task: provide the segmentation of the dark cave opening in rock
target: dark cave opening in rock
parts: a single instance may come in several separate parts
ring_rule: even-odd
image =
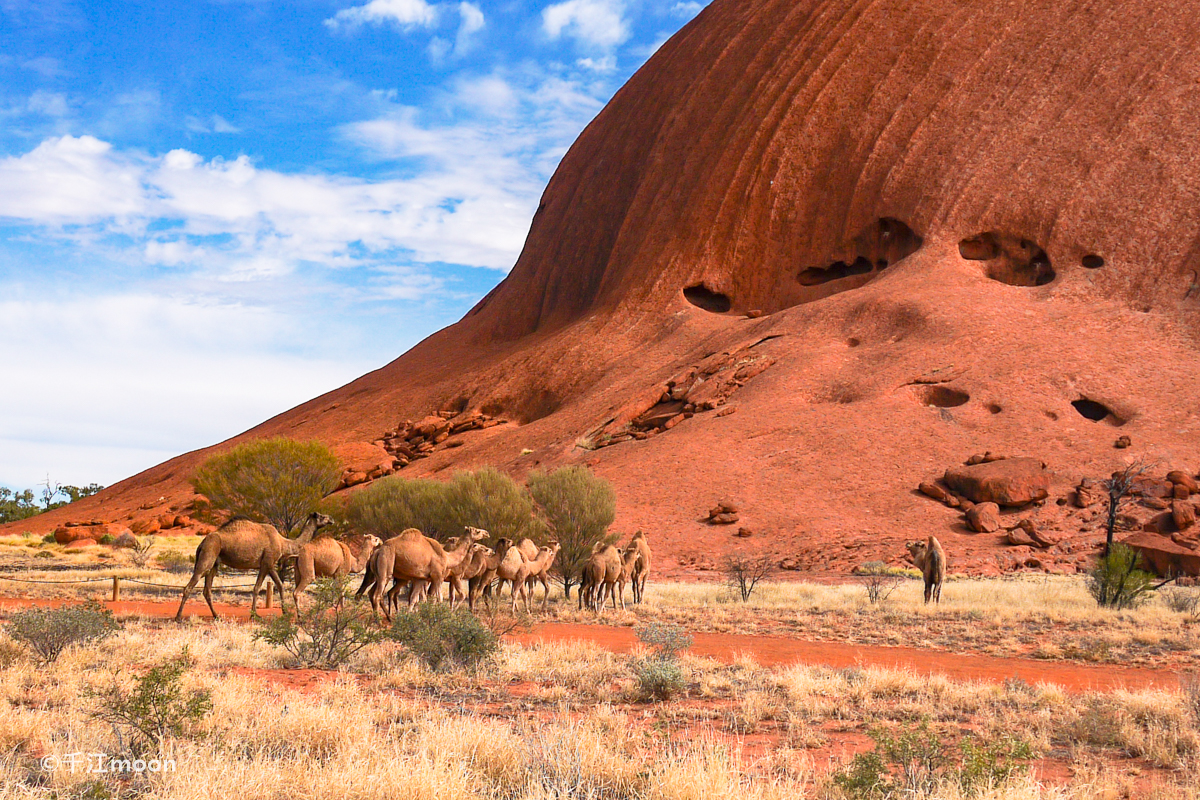
[[[963,405],[970,400],[970,396],[967,392],[947,386],[937,385],[922,385],[914,388],[914,392],[917,398],[923,405],[942,408],[951,408]]]
[[[1110,408],[1099,402],[1085,397],[1071,402],[1071,404],[1080,415],[1089,420],[1095,422],[1099,422],[1109,418],[1115,424],[1122,424]]]
[[[959,244],[960,256],[965,260],[982,261],[987,262],[986,275],[990,279],[1010,285],[1025,287],[1044,286],[1054,281],[1056,275],[1048,255],[1044,249],[1031,240],[991,231],[986,231],[961,240]]]
[[[814,286],[851,276],[871,273],[874,268],[870,260],[864,257],[859,257],[849,264],[843,261],[838,261],[825,268],[815,267],[810,267],[802,271],[797,278],[800,283],[805,286]]]
[[[1103,267],[1105,264],[1105,260],[1099,256],[1094,254],[1084,255],[1081,261],[1083,267],[1090,269],[1097,269]]]
[[[725,294],[713,291],[702,283],[687,287],[683,291],[684,297],[692,304],[704,310],[714,313],[724,313],[729,311],[732,306],[730,298]]]

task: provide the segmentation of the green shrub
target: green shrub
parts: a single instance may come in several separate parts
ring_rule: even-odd
[[[57,540],[56,539],[53,533],[48,533],[42,537],[41,542],[48,544],[55,544]]]
[[[422,603],[414,612],[397,614],[387,635],[400,644],[433,670],[449,670],[460,668],[474,669],[495,655],[499,650],[499,641],[496,635],[465,608],[450,609],[446,604]]]
[[[54,663],[67,647],[103,640],[114,633],[122,627],[113,617],[111,613],[94,600],[82,605],[67,605],[52,609],[35,608],[13,614],[4,628],[10,636],[30,648],[44,664]]]
[[[294,617],[284,614],[263,623],[255,633],[254,638],[283,648],[292,656],[289,666],[336,669],[364,648],[381,640],[384,635],[374,628],[370,612],[363,607],[350,601],[351,589],[347,578],[327,579],[315,581],[309,602],[305,602]]]
[[[1155,580],[1154,576],[1140,568],[1141,556],[1132,548],[1122,543],[1114,543],[1107,556],[1101,556],[1089,575],[1088,586],[1090,592],[1099,605],[1119,609],[1135,608],[1149,598]]]
[[[686,675],[679,661],[679,654],[691,645],[692,639],[681,626],[672,623],[658,622],[649,622],[634,629],[641,642],[653,649],[650,655],[633,659],[631,666],[637,687],[637,694],[640,699],[652,701],[666,701],[686,691],[687,685]]]
[[[892,800],[896,798],[934,796],[939,787],[945,784],[956,784],[961,795],[973,797],[1004,783],[1024,767],[1019,760],[1032,758],[1032,750],[1027,743],[1010,736],[984,741],[969,735],[959,741],[960,763],[956,763],[940,732],[930,728],[927,721],[918,726],[895,734],[882,729],[874,729],[869,733],[875,744],[875,750],[857,754],[847,767],[831,776],[830,782],[843,796],[857,800]]]
[[[346,512],[349,523],[358,530],[386,539],[407,528],[416,528],[426,535],[443,541],[450,536],[462,536],[465,525],[487,530],[494,538],[507,537],[515,541],[538,533],[531,499],[522,487],[504,473],[491,467],[472,472],[458,472],[447,482],[428,479],[408,479],[395,476],[379,480],[351,497]]]
[[[151,668],[137,680],[132,691],[115,684],[106,691],[92,694],[100,703],[91,716],[111,724],[122,741],[122,746],[136,758],[162,750],[163,741],[169,737],[179,738],[194,734],[198,724],[212,708],[211,692],[207,690],[184,691],[182,677],[192,664],[186,646],[179,656]]]
[[[278,437],[244,443],[223,454],[211,457],[198,469],[193,482],[195,490],[207,498],[213,509],[271,524],[285,535],[316,509],[321,500],[339,485],[341,464],[328,448],[318,442],[304,442]]]
[[[158,554],[155,558],[156,562],[164,569],[170,572],[190,572],[194,569],[195,555],[193,554],[184,553],[174,550],[166,550]]]
[[[103,534],[98,541],[99,544],[106,545],[111,545],[115,541],[115,537],[110,534]]]
[[[615,493],[610,483],[580,466],[571,466],[549,472],[537,471],[529,476],[527,484],[540,518],[548,531],[548,536],[560,542],[560,549],[552,568],[569,598],[570,587],[579,583],[583,568],[591,555],[593,546],[599,542],[607,544],[615,542],[618,536],[607,533],[615,518]]]

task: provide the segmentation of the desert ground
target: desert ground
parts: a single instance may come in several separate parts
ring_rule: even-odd
[[[214,592],[222,619],[213,621],[201,597],[188,604],[183,625],[171,622],[197,537],[160,537],[147,555],[100,547],[75,551],[28,535],[0,539],[0,612],[6,621],[22,609],[103,599],[121,621],[120,631],[102,641],[69,648],[47,665],[7,635],[0,637],[3,797],[512,797],[696,798],[717,796],[790,797],[1200,798],[1200,620],[1192,588],[1166,588],[1139,609],[1098,610],[1080,577],[1050,576],[983,579],[950,575],[940,604],[925,604],[915,574],[897,574],[887,599],[870,603],[864,580],[763,582],[745,603],[724,584],[650,581],[643,603],[597,614],[564,599],[557,585],[543,611],[540,589],[530,617],[480,609],[480,619],[504,634],[497,654],[474,667],[451,664],[432,669],[395,641],[372,643],[334,670],[298,669],[286,651],[254,637],[263,622],[248,615],[250,574],[223,572]],[[179,691],[208,693],[210,709],[156,744],[154,755],[174,761],[171,771],[103,774],[63,765],[67,753],[119,753],[129,737],[101,713],[106,691],[133,692],[138,678],[184,654]],[[691,642],[679,657],[680,684],[665,700],[647,696],[639,671],[653,649],[638,639],[652,623],[675,625]],[[855,780],[856,754],[892,752],[883,787]],[[111,602],[113,576],[121,579],[121,600]],[[279,615],[277,597],[262,619]]]

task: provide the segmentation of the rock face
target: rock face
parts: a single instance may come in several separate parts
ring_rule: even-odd
[[[1200,392],[1200,244],[1199,84],[1200,0],[1026,0],[1019,5],[941,0],[715,0],[656,52],[580,135],[546,187],[519,259],[507,277],[462,319],[380,369],[220,445],[181,456],[72,505],[11,528],[45,532],[70,519],[184,512],[193,493],[188,481],[203,458],[243,439],[280,435],[335,444],[380,441],[406,477],[448,477],[455,469],[494,465],[522,478],[530,470],[584,464],[616,486],[618,531],[651,530],[663,564],[718,564],[730,530],[703,524],[704,498],[736,495],[754,510],[754,538],[736,541],[805,570],[846,571],[865,560],[897,558],[912,531],[934,532],[961,563],[1017,563],[997,537],[956,533],[959,513],[915,496],[916,483],[973,453],[1029,453],[1053,465],[1060,498],[1084,478],[1102,478],[1140,454],[1173,466],[1190,464],[1200,446],[1192,409]],[[1090,510],[1049,504],[1040,511],[1092,541],[1101,525]],[[1038,552],[1040,566],[1073,569],[1093,548]],[[1024,502],[1048,489],[1035,475],[1030,485],[991,502]]]
[[[1162,577],[1181,576],[1200,576],[1200,553],[1180,545],[1169,538],[1155,533],[1143,532],[1124,539],[1123,542],[1141,553],[1147,565]]]
[[[1046,498],[1049,490],[1049,477],[1039,460],[1031,458],[1011,458],[1001,460],[951,468],[946,471],[944,481],[952,489],[976,503],[995,503],[999,505],[1021,505]]]

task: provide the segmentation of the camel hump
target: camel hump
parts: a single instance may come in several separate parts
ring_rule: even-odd
[[[633,534],[631,538],[631,542],[635,540],[646,540],[646,536],[644,532],[639,530]]]
[[[409,528],[404,530],[394,538],[408,540],[419,540],[425,538],[423,533],[419,530],[415,528]]]

